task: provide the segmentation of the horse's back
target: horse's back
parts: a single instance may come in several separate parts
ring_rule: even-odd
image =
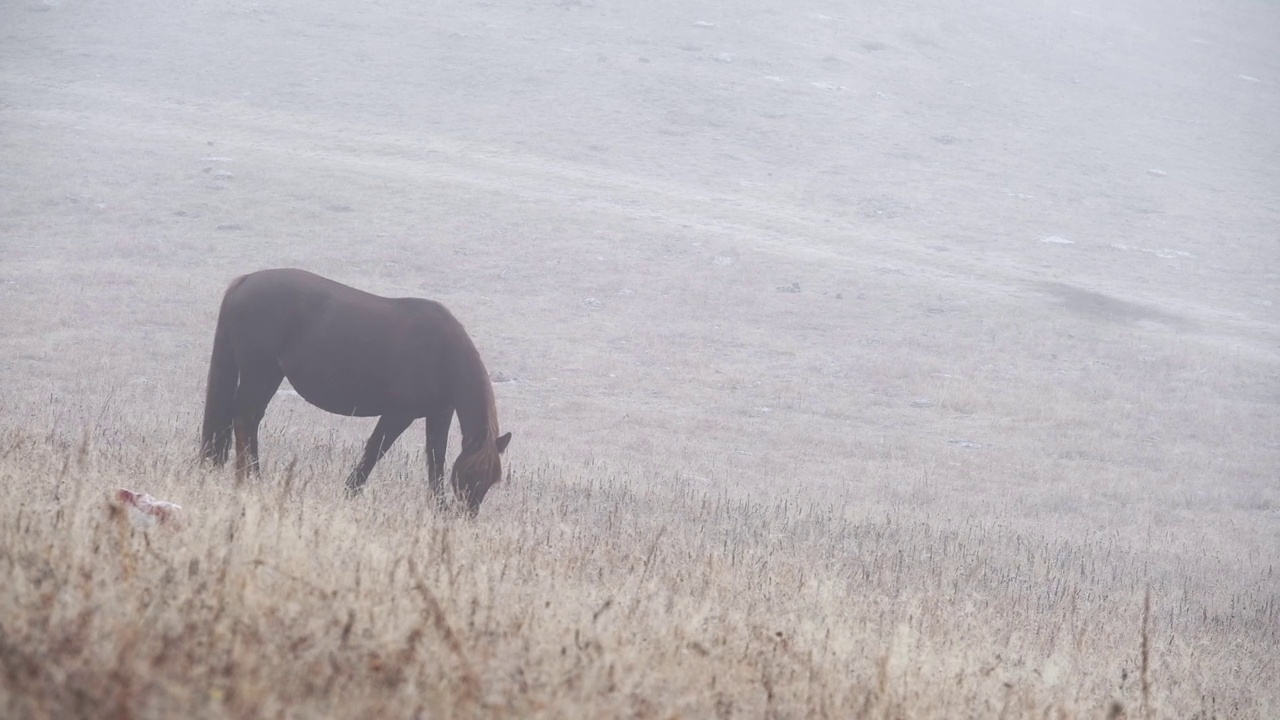
[[[377,297],[355,288],[305,270],[290,268],[277,268],[258,271],[237,277],[229,286],[225,296],[237,302],[248,304],[285,300],[304,300],[313,302],[337,296],[358,296]]]
[[[303,303],[318,310],[331,305],[348,308],[386,308],[403,315],[454,325],[456,320],[444,305],[436,301],[423,298],[407,297],[394,298],[377,295],[304,270],[292,268],[278,268],[256,271],[233,279],[226,292],[226,298],[237,304],[256,309],[263,305],[282,302],[286,304]]]
[[[460,324],[441,303],[421,298],[391,298],[375,295],[300,269],[271,269],[243,275],[230,285],[222,308],[240,363],[281,368],[300,395],[330,412],[374,416],[395,407],[418,409],[444,393],[440,374],[445,360],[459,345],[473,348]]]

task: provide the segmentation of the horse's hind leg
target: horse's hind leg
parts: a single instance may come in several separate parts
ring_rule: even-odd
[[[235,403],[236,412],[233,427],[236,439],[237,459],[237,480],[243,480],[247,474],[259,472],[259,428],[267,406],[283,380],[283,372],[276,366],[264,363],[249,370],[242,370],[239,385],[236,392]]]
[[[348,495],[358,494],[362,489],[375,465],[404,431],[413,421],[414,417],[392,414],[386,414],[381,417],[367,443],[361,461],[348,477],[346,485]]]

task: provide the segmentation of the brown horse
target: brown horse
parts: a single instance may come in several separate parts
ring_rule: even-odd
[[[238,480],[258,467],[258,429],[267,406],[285,376],[300,396],[329,413],[362,417],[381,416],[359,462],[345,483],[350,494],[361,491],[376,463],[415,419],[425,418],[429,485],[438,500],[443,498],[444,459],[452,416],[457,413],[463,444],[450,478],[453,490],[472,515],[501,475],[500,455],[510,442],[510,432],[500,436],[492,385],[478,351],[458,320],[441,303],[417,298],[385,298],[298,269],[270,269],[238,277],[230,283],[222,302],[213,343],[203,426],[203,457],[219,465],[226,463],[233,434],[236,444]]]

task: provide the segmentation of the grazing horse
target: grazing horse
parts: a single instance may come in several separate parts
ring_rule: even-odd
[[[453,414],[457,413],[463,444],[450,478],[454,493],[474,516],[487,492],[501,477],[500,455],[510,442],[511,433],[500,435],[492,384],[476,348],[459,321],[440,303],[424,299],[380,297],[299,269],[269,269],[238,277],[231,282],[222,300],[212,350],[203,425],[202,456],[220,466],[226,462],[234,434],[238,480],[258,468],[258,429],[268,404],[286,376],[301,398],[331,413],[360,417],[381,416],[346,484],[349,494],[359,493],[379,459],[416,418],[425,418],[428,477],[435,498],[443,499],[444,458]]]

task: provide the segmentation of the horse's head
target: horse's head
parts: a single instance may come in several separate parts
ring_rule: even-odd
[[[475,517],[485,496],[492,486],[498,483],[501,478],[501,463],[500,456],[505,450],[511,438],[512,433],[508,432],[474,450],[464,450],[455,463],[452,471],[451,482],[456,498],[464,503],[469,515]]]

